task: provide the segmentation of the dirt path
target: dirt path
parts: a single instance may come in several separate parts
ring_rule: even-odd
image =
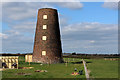
[[[85,73],[87,80],[90,80],[89,77],[90,79],[89,74],[86,66],[86,62],[82,59],[85,71]]]

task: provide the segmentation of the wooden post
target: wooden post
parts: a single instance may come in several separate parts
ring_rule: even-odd
[[[29,65],[30,67],[30,63],[29,61]]]
[[[49,65],[51,64],[51,58],[50,60],[50,64]]]
[[[68,59],[68,64],[69,62],[69,57]]]
[[[66,61],[66,68],[67,66],[67,59]]]
[[[73,57],[73,61],[74,63],[74,59]]]

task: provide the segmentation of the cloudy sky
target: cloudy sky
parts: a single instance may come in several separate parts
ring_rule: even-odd
[[[117,53],[118,51],[118,3],[116,2],[3,2],[2,5],[2,21],[0,21],[0,24],[2,24],[2,32],[0,32],[0,38],[2,38],[2,52],[19,53],[21,53],[32,52],[33,50],[34,41],[37,18],[38,9],[43,8],[54,8],[58,10],[60,27],[61,34],[62,46],[63,52],[68,52],[73,53],[71,52],[84,53],[106,53],[108,54],[113,53]]]

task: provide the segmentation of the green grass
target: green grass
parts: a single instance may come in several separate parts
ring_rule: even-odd
[[[87,59],[84,61],[88,62],[87,65],[87,67],[90,72],[90,77],[93,78],[118,78],[118,61],[117,60],[115,61],[100,59]]]
[[[19,67],[34,67],[35,68],[29,69],[9,69],[2,72],[2,77],[5,78],[85,78],[85,74],[83,71],[83,75],[79,75],[75,76],[71,75],[72,72],[74,72],[74,68],[78,68],[76,69],[81,70],[83,69],[84,70],[83,64],[81,63],[76,63],[74,64],[71,62],[80,62],[82,60],[80,59],[74,59],[75,60],[73,61],[74,60],[71,58],[69,58],[69,63],[68,63],[66,67],[65,63],[57,64],[49,64],[51,65],[45,64],[41,65],[38,63],[31,63],[31,65],[29,66],[29,63],[24,62],[24,57],[19,57]],[[31,73],[31,75],[16,75],[16,73],[22,73],[20,72],[27,73]],[[46,70],[49,72],[35,72],[35,70]],[[68,60],[68,59],[64,59],[65,61]]]
[[[41,67],[40,63],[31,63],[31,65],[29,66],[29,63],[26,63],[24,57],[19,57],[19,67],[34,67],[35,68],[29,69],[9,69],[2,72],[2,77],[5,78],[85,78],[85,72],[83,72],[83,75],[79,75],[75,76],[71,75],[72,72],[74,72],[74,68],[78,68],[76,69],[81,70],[83,69],[84,71],[84,68],[82,63],[81,61],[83,60],[76,58],[64,58],[64,62],[69,61],[69,64],[68,62],[67,67],[65,63],[57,64],[53,64],[47,65],[49,64],[43,64]],[[87,67],[90,72],[90,78],[118,78],[118,61],[113,61],[101,59],[85,59],[85,60],[87,63]],[[27,73],[31,73],[31,75],[16,75],[16,73],[22,73],[20,72]],[[46,70],[49,72],[35,72],[35,70]]]

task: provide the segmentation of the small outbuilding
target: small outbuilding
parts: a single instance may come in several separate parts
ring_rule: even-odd
[[[18,56],[0,56],[0,63],[1,65],[0,66],[3,68],[7,68],[12,69],[17,68],[18,70]]]

